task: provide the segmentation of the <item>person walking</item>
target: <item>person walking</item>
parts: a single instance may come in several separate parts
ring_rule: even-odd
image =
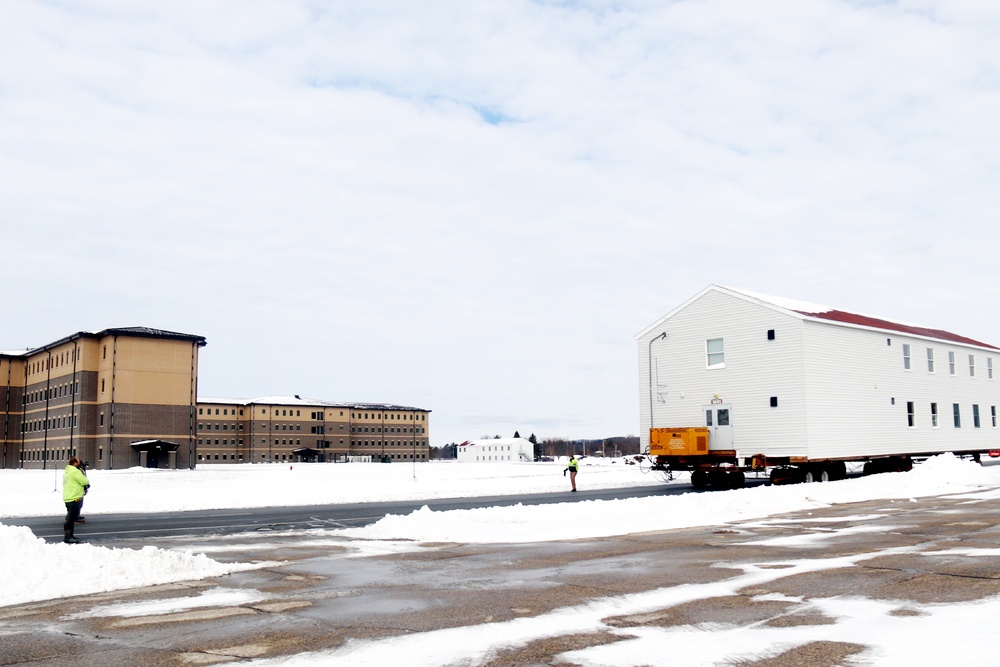
[[[579,464],[578,460],[574,455],[570,457],[568,465],[564,472],[564,476],[568,470],[572,489],[570,491],[575,492],[577,491],[576,484],[576,480]]]
[[[63,497],[67,512],[64,524],[64,542],[70,544],[77,544],[81,542],[74,535],[75,524],[79,518],[86,487],[90,485],[82,468],[82,461],[76,457],[71,457],[64,471],[63,488]]]

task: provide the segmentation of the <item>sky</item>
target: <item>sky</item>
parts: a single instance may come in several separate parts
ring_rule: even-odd
[[[854,596],[794,598],[774,594],[756,599],[791,603],[801,613],[820,614],[831,620],[820,625],[708,624],[616,628],[606,618],[658,612],[687,602],[729,596],[794,575],[851,568],[881,556],[907,553],[937,564],[960,558],[991,562],[998,550],[932,540],[920,545],[876,549],[854,555],[830,555],[823,547],[848,534],[907,529],[907,503],[941,496],[972,504],[1000,499],[1000,465],[983,466],[944,453],[914,467],[912,471],[817,484],[805,484],[605,501],[434,511],[425,507],[406,515],[389,515],[369,526],[349,529],[294,531],[261,539],[261,535],[201,537],[171,549],[149,545],[139,550],[89,544],[48,544],[25,528],[9,525],[9,517],[33,515],[29,508],[48,505],[54,515],[60,506],[51,471],[0,470],[0,509],[0,560],[21,572],[73,569],[78,575],[71,581],[25,576],[0,588],[0,606],[180,581],[214,578],[210,585],[150,600],[109,602],[100,597],[73,618],[120,618],[151,617],[194,609],[252,605],[268,600],[270,594],[250,586],[234,587],[224,575],[256,568],[281,568],[284,564],[263,559],[233,563],[232,554],[275,553],[275,537],[284,547],[329,545],[329,558],[355,558],[437,548],[446,543],[522,543],[593,538],[695,526],[730,525],[736,530],[791,524],[800,529],[746,543],[797,548],[801,559],[762,560],[741,569],[720,556],[717,566],[731,569],[733,575],[706,583],[657,588],[635,594],[598,596],[584,603],[502,622],[488,622],[345,644],[340,648],[252,662],[256,665],[284,665],[479,664],[492,652],[550,636],[605,632],[620,636],[613,646],[584,647],[561,655],[565,661],[588,666],[634,664],[728,664],[762,658],[815,641],[848,642],[867,646],[861,658],[880,665],[940,664],[954,659],[969,665],[994,664],[991,633],[966,631],[1000,611],[1000,598],[992,596],[968,602],[923,604],[909,599],[891,600]],[[423,464],[412,483],[385,483],[408,466],[303,464],[293,466],[201,466],[192,472],[143,469],[91,471],[92,491],[85,502],[90,521],[77,529],[80,537],[107,512],[178,511],[198,502],[205,508],[223,497],[229,508],[260,506],[279,498],[301,504],[370,500],[376,488],[387,499],[492,495],[514,487],[539,491],[566,488],[558,463]],[[578,480],[595,488],[653,482],[636,467],[586,458]],[[812,517],[811,510],[879,499],[896,501],[880,505],[875,513]],[[262,494],[225,493],[225,489],[248,483],[248,475],[264,489]],[[940,642],[940,636],[962,633],[962,643]],[[173,493],[149,494],[160,483],[170,484]],[[154,495],[160,509],[135,506]],[[893,524],[865,522],[889,516]],[[320,478],[336,483],[314,484]]]
[[[720,284],[925,325],[1000,345],[995,211],[999,209],[1000,7],[981,2],[784,0],[753,7],[739,0],[579,2],[396,3],[264,1],[135,5],[108,0],[86,3],[11,1],[0,26],[0,276],[15,304],[0,331],[0,350],[39,346],[78,331],[144,325],[207,337],[199,368],[199,394],[223,398],[294,394],[330,401],[388,402],[432,410],[429,441],[436,446],[488,435],[587,438],[638,434],[639,397],[636,334],[705,287]]]

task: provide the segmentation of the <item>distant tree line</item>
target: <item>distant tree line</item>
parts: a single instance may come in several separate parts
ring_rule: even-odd
[[[536,445],[536,456],[553,458],[573,455],[617,457],[639,454],[639,438],[633,435],[621,436],[599,439],[584,439],[546,438],[539,441],[533,432],[527,439]],[[456,459],[459,443],[451,443],[440,447],[430,446],[430,459]],[[486,435],[481,440],[500,439],[500,435],[492,436]],[[513,437],[521,437],[517,431]]]
[[[631,435],[596,439],[581,439],[547,438],[538,443],[537,455],[551,457],[575,455],[612,457],[639,454],[639,437]]]

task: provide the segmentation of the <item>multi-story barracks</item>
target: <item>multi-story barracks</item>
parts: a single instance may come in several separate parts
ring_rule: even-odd
[[[217,463],[309,461],[325,462],[354,460],[391,461],[427,461],[429,452],[428,427],[429,410],[389,404],[349,403],[334,403],[295,396],[273,396],[247,400],[207,398],[198,402],[198,461]]]
[[[429,449],[429,410],[388,404],[336,403],[290,397],[269,397],[249,400],[197,398],[198,357],[207,340],[201,336],[139,327],[80,332],[38,348],[0,352],[0,468],[62,469],[71,456],[78,456],[94,469],[119,469],[132,467],[193,468],[200,462],[213,463],[368,460],[389,461],[427,461]]]
[[[198,354],[206,343],[204,337],[135,326],[94,332],[80,332],[41,347],[13,352],[0,352],[0,421],[3,468],[62,468],[71,456],[77,456],[94,468],[119,469],[142,465],[153,467],[191,468],[197,460],[196,441],[197,428],[196,411]]]

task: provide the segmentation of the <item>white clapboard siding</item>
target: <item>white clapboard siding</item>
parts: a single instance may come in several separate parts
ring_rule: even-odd
[[[647,447],[649,427],[705,426],[705,408],[715,399],[731,407],[733,445],[741,457],[761,453],[771,457],[851,459],[894,454],[910,454],[1000,448],[1000,434],[993,415],[1000,405],[1000,351],[988,346],[969,345],[888,330],[846,324],[804,315],[757,295],[712,285],[637,335],[641,442]],[[725,345],[725,368],[707,368],[706,341],[722,337]],[[926,348],[935,348],[935,373],[927,372]],[[953,425],[952,404],[961,406],[961,429]],[[903,344],[910,345],[911,369],[904,369]],[[914,402],[914,427],[907,425],[907,402]],[[938,427],[931,427],[931,402],[938,405]],[[949,374],[948,351],[956,354],[956,374]],[[969,354],[976,356],[975,376],[969,377]],[[979,406],[980,426],[973,426],[973,404]],[[993,360],[994,379],[988,377],[988,358]],[[774,340],[768,340],[767,330],[774,330]]]

